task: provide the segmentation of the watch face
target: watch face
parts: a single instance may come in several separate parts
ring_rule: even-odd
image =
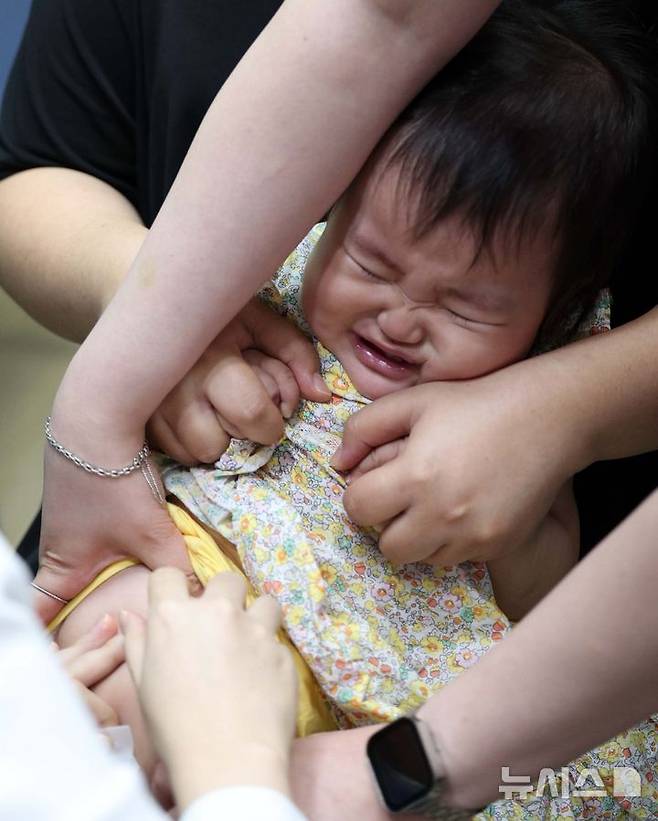
[[[415,724],[411,719],[403,718],[392,723],[372,736],[367,745],[367,754],[386,806],[392,812],[400,811],[426,796],[434,785],[434,776]]]

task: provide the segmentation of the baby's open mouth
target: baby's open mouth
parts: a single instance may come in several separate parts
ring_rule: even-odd
[[[374,343],[354,332],[352,342],[356,357],[363,365],[380,374],[393,379],[402,380],[406,379],[418,368],[416,364],[399,355],[387,352]]]

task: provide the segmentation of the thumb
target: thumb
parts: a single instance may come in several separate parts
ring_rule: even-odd
[[[257,348],[287,365],[293,373],[303,397],[311,401],[325,402],[330,399],[331,393],[320,375],[319,358],[310,340],[288,321],[274,313],[264,305],[253,303],[253,316],[250,316],[249,325]]]
[[[151,523],[147,539],[143,539],[139,545],[133,549],[132,554],[151,570],[155,570],[161,567],[174,567],[180,570],[185,574],[191,594],[200,593],[202,588],[191,564],[186,544],[181,534],[176,527],[168,512],[165,508],[158,508],[154,518]]]
[[[127,610],[122,610],[119,615],[119,626],[124,638],[124,645],[126,661],[136,689],[141,685],[146,637],[146,623],[141,617]]]
[[[378,399],[349,418],[344,428],[343,441],[332,457],[331,465],[338,471],[351,470],[364,460],[370,452],[392,441],[406,437],[410,431],[414,420],[415,406],[407,391],[388,395]]]
[[[353,482],[361,476],[384,465],[393,460],[403,453],[407,442],[406,438],[392,441],[373,450],[358,464],[356,468],[349,473],[348,478],[348,483]]]

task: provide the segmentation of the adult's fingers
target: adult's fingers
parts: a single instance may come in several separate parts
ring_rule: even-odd
[[[380,535],[378,546],[383,556],[393,563],[401,564],[419,561],[428,562],[431,555],[446,547],[447,543],[444,536],[439,532],[438,523],[428,522],[415,509],[407,509],[387,524]],[[452,561],[444,561],[447,566]]]
[[[320,376],[320,368],[318,356],[312,344],[298,329],[285,319],[279,316],[257,300],[254,300],[242,317],[254,340],[254,347],[285,363],[293,373],[303,396],[312,401],[327,402],[332,394]]]
[[[406,446],[408,440],[406,439],[399,439],[376,448],[368,454],[362,462],[358,464],[356,468],[349,473],[348,479],[350,483],[369,472],[388,463],[402,454]]]
[[[124,639],[126,661],[132,678],[137,688],[141,682],[146,638],[146,623],[139,615],[125,610],[120,613],[120,626]]]
[[[137,538],[131,553],[151,570],[166,569],[177,569],[185,575],[189,591],[195,593],[200,592],[201,586],[196,575],[193,570],[183,538],[175,526],[166,509],[156,507],[147,537]],[[152,574],[150,581],[154,578]]]
[[[148,580],[148,593],[149,607],[156,607],[161,604],[171,601],[185,601],[189,599],[189,593],[186,576],[179,569],[172,567],[162,567],[151,574]]]
[[[224,572],[216,575],[208,582],[204,594],[204,598],[221,598],[228,601],[239,610],[244,608],[246,592],[246,583],[244,578],[240,574],[232,572]]]
[[[78,681],[85,687],[91,687],[111,674],[125,659],[123,635],[117,634],[100,647],[90,650],[75,658],[65,662],[65,667],[70,677]]]
[[[395,462],[390,462],[376,470],[366,474],[351,483],[345,492],[343,502],[346,511],[351,520],[362,526],[373,526],[381,524],[398,515],[407,508],[409,501],[404,487],[401,487],[399,470]]]
[[[97,623],[74,643],[70,646],[60,650],[56,642],[52,642],[52,646],[58,653],[58,658],[65,666],[84,653],[88,651],[102,646],[118,632],[118,626],[116,620],[109,614],[104,614]]]
[[[97,724],[101,727],[117,726],[118,722],[118,717],[114,709],[96,694],[78,681],[75,681],[76,688],[92,714]]]
[[[281,608],[275,599],[270,596],[263,595],[256,600],[247,611],[251,619],[257,621],[270,632],[274,634],[278,630],[281,625]]]
[[[204,390],[209,401],[233,427],[246,438],[265,444],[275,444],[283,434],[283,420],[278,407],[270,398],[260,379],[249,364],[237,353],[227,354],[213,370],[211,377],[205,383]],[[226,384],[231,384],[231,396],[226,395]]]
[[[347,422],[344,430],[342,443],[332,457],[332,466],[336,469],[342,471],[354,469],[373,450],[392,441],[406,437],[410,432],[417,413],[417,408],[408,391],[383,397],[354,414]]]

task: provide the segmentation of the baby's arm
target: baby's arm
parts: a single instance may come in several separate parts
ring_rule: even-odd
[[[578,560],[580,536],[578,512],[573,492],[571,479],[562,488],[549,512],[534,535],[517,550],[500,558],[487,563],[497,603],[510,620],[517,621],[527,614],[572,568]]]
[[[330,394],[318,373],[319,364],[313,346],[289,321],[275,314],[255,297],[238,317],[231,322],[213,341],[194,366],[164,400],[149,422],[147,428],[149,442],[182,464],[214,463],[226,448],[231,437],[248,439],[265,444],[275,444],[282,435],[284,422],[295,410],[301,395],[312,401],[328,401]]]

